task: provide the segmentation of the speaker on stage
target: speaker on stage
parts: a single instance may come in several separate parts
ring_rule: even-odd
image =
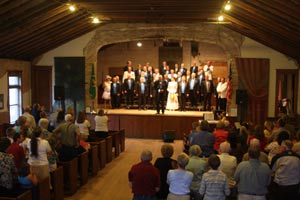
[[[245,104],[247,102],[248,98],[247,92],[248,91],[239,89],[237,90],[236,91],[236,104]]]
[[[57,100],[64,100],[65,98],[65,90],[63,86],[61,86],[55,85],[54,88],[54,99]]]
[[[163,140],[164,142],[168,142],[169,143],[174,142],[175,136],[175,130],[166,130],[168,131],[164,131],[162,134]]]

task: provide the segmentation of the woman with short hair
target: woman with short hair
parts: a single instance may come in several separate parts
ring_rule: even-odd
[[[109,120],[107,114],[106,116],[103,109],[99,109],[97,117],[96,115],[94,119],[95,121],[95,135],[98,137],[102,138],[106,138],[108,135],[108,124]]]

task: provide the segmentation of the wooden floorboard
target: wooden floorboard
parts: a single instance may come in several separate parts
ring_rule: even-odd
[[[132,165],[140,161],[140,154],[143,149],[148,149],[152,151],[153,155],[153,164],[157,157],[161,157],[160,149],[163,142],[162,140],[146,139],[138,139],[126,138],[126,145],[125,152],[122,152],[119,157],[116,158],[111,162],[106,165],[105,168],[99,171],[97,176],[89,179],[88,183],[80,188],[73,196],[67,197],[64,199],[71,200],[132,200],[132,194],[130,189],[128,185],[128,172]],[[183,148],[183,142],[180,140],[175,140],[174,143],[170,143],[174,146],[174,153],[173,158],[175,159],[178,154],[182,152]]]

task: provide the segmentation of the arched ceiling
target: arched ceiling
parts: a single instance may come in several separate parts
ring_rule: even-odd
[[[216,19],[222,11],[226,21],[217,26],[224,26],[230,29],[255,40],[280,52],[300,62],[300,0],[230,0],[232,7],[231,12],[225,12],[221,10],[227,0],[126,0],[74,0],[70,1],[64,0],[2,0],[0,3],[0,58],[7,58],[27,60],[32,60],[44,53],[106,24],[115,23],[124,23],[124,26],[133,23],[154,23],[158,24],[179,23],[195,24],[199,23],[208,24],[217,24]],[[72,14],[65,4],[71,2],[77,5],[78,10]],[[103,22],[97,25],[90,23],[91,19],[90,17],[95,15],[99,17]]]

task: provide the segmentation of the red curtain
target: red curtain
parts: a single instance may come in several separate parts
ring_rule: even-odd
[[[263,124],[267,117],[268,107],[268,95],[269,73],[269,69],[270,63],[269,59],[251,58],[236,58],[236,63],[239,81],[241,81],[248,94],[247,120],[251,121],[257,124]]]

